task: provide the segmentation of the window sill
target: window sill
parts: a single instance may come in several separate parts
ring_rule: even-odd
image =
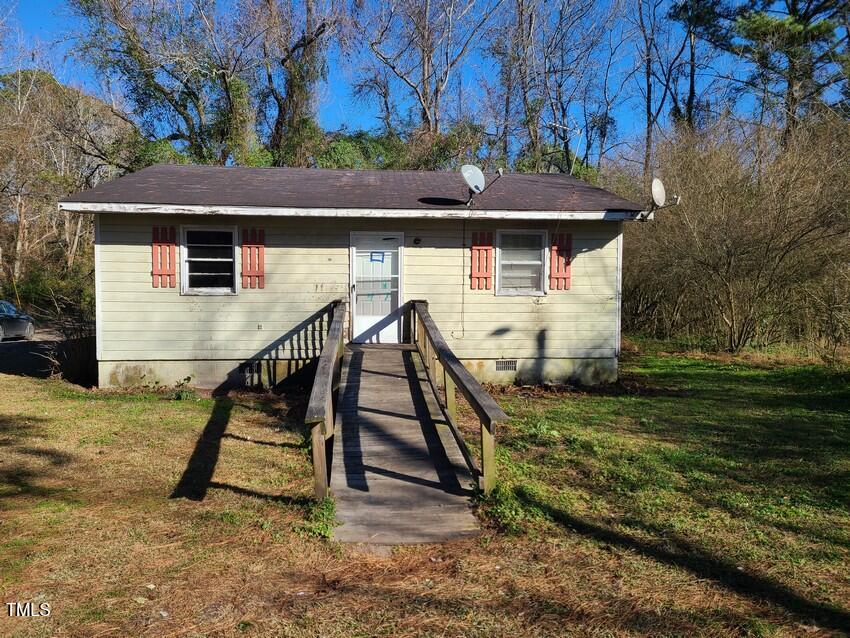
[[[542,291],[522,291],[500,290],[496,290],[496,296],[517,297],[542,297],[546,296],[546,292]]]
[[[181,296],[237,296],[237,292],[229,289],[191,289],[189,290],[181,291]]]

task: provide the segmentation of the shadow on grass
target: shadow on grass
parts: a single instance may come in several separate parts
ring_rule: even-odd
[[[264,494],[236,486],[213,482],[213,476],[220,457],[222,439],[226,438],[247,443],[280,448],[305,449],[308,445],[308,431],[298,423],[303,424],[303,412],[299,404],[283,420],[279,430],[299,432],[303,440],[299,443],[280,443],[249,438],[226,432],[234,407],[239,406],[257,410],[257,406],[237,402],[229,396],[226,389],[221,388],[214,392],[214,404],[207,422],[195,445],[193,452],[179,481],[171,493],[170,498],[183,498],[196,501],[204,500],[210,488],[223,489],[239,494],[302,506],[301,497],[276,496]],[[270,416],[279,416],[269,400],[261,400],[258,409]],[[299,421],[298,415],[302,415]]]
[[[845,468],[850,456],[850,378],[843,371],[826,368],[756,369],[743,365],[721,366],[701,361],[649,360],[639,372],[629,371],[632,382],[650,386],[660,380],[671,388],[669,394],[647,394],[641,391],[612,394],[611,388],[558,397],[541,412],[551,428],[566,435],[562,440],[569,464],[587,477],[604,468],[611,493],[656,487],[666,478],[689,481],[687,489],[692,494],[710,487],[718,497],[737,492],[785,507],[799,503],[831,512],[850,507],[850,474]],[[528,425],[521,419],[502,441],[506,447],[528,445]],[[715,498],[712,505],[730,509],[722,499]],[[675,388],[686,388],[687,394],[677,396]],[[590,490],[600,487],[597,481],[587,486]],[[801,372],[799,381],[793,371]]]
[[[655,496],[663,503],[677,493],[687,496],[680,514],[691,518],[716,508],[729,513],[745,530],[763,525],[799,535],[815,549],[793,547],[794,556],[768,558],[763,571],[819,551],[839,556],[850,538],[840,529],[850,505],[850,476],[846,470],[850,455],[850,377],[845,370],[814,366],[759,367],[740,362],[727,363],[671,357],[644,357],[631,362],[622,386],[543,396],[543,403],[520,405],[500,441],[504,449],[534,468],[546,468],[551,484],[554,470],[566,470],[560,489],[579,488],[604,501],[629,527],[638,527],[651,537],[574,516],[526,487],[512,490],[524,508],[539,510],[560,525],[592,538],[685,570],[755,600],[765,600],[799,617],[833,629],[850,630],[850,610],[808,598],[791,583],[743,570],[720,550],[705,551],[697,532],[671,533],[659,516],[659,526],[642,520],[645,515],[655,516]],[[703,507],[693,508],[687,498]],[[835,557],[829,561],[841,570]]]
[[[281,448],[282,449],[305,449],[309,446],[304,442],[297,443],[281,442],[267,441],[259,439],[254,439],[230,433],[226,433],[221,436],[227,438],[242,442],[250,443],[256,445]]]
[[[700,578],[709,579],[734,592],[757,601],[764,600],[783,608],[804,620],[814,620],[821,626],[844,631],[850,630],[850,612],[833,606],[808,600],[792,590],[771,579],[743,571],[733,564],[706,553],[685,539],[667,534],[664,539],[671,549],[629,536],[606,526],[574,516],[560,509],[543,502],[525,490],[519,489],[516,496],[526,507],[538,509],[558,524],[595,540],[638,553],[659,562],[686,570]]]
[[[274,495],[224,483],[212,481],[208,486],[209,489],[219,489],[243,496],[259,499],[289,506],[303,507],[307,507],[315,504],[315,499],[309,497],[299,496]]]
[[[185,498],[191,500],[199,501],[204,499],[209,488],[219,458],[221,447],[221,442],[230,419],[234,403],[231,398],[224,396],[218,396],[215,400],[211,414],[197,442],[180,480],[171,494],[169,498]]]
[[[623,635],[680,636],[719,635],[718,624],[728,630],[723,635],[743,635],[752,623],[752,616],[721,608],[678,608],[674,605],[661,605],[654,597],[641,598],[639,593],[620,594],[605,578],[566,582],[559,588],[551,587],[552,574],[540,574],[537,581],[530,573],[515,574],[508,568],[486,582],[482,591],[475,591],[475,582],[468,588],[447,587],[437,591],[413,591],[386,583],[388,574],[396,574],[402,584],[419,575],[416,571],[403,572],[404,567],[367,571],[368,567],[354,563],[350,571],[341,578],[328,578],[327,574],[301,571],[292,576],[300,583],[313,583],[317,596],[332,592],[353,601],[368,600],[376,613],[412,618],[421,618],[424,613],[433,621],[444,626],[476,626],[480,632],[468,631],[476,636],[489,627],[502,627],[502,632],[492,631],[494,635],[510,635],[504,628],[506,619],[517,619],[522,625],[521,635],[570,636]],[[462,562],[465,566],[487,564],[493,558],[488,552],[478,553],[461,547],[462,557],[453,556],[450,546],[443,550],[449,564]],[[302,615],[310,610],[310,598],[280,597],[281,611],[291,615]],[[465,635],[459,628],[456,633]]]
[[[51,468],[57,468],[71,463],[74,459],[73,455],[57,450],[33,446],[31,442],[39,440],[41,427],[50,420],[40,417],[26,416],[0,415],[0,501],[21,496],[47,497],[64,491],[38,485],[39,481],[50,478],[52,472]],[[15,455],[31,458],[35,463],[46,462],[50,467],[34,468],[29,462],[9,462]]]
[[[721,363],[716,361],[678,357],[661,358],[642,360],[643,371],[626,373],[623,377],[632,382],[641,380],[637,387],[653,388],[658,384],[688,391],[689,396],[711,400],[721,399],[725,402],[751,408],[792,408],[819,411],[845,411],[850,399],[850,370],[816,365],[798,365],[778,367],[761,367],[744,362]]]

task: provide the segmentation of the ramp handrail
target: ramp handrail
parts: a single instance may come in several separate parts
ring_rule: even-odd
[[[446,400],[443,408],[456,435],[460,436],[456,426],[456,405],[455,388],[463,395],[479,419],[481,431],[481,470],[472,467],[479,475],[479,487],[486,495],[495,487],[496,478],[495,457],[495,425],[506,421],[508,417],[492,397],[463,365],[449,347],[429,313],[427,301],[412,301],[413,313],[410,332],[412,341],[416,346],[422,358],[430,381],[435,390],[439,387],[444,388]],[[464,443],[461,438],[461,447],[467,457]]]
[[[312,454],[313,460],[315,493],[318,500],[327,497],[329,493],[326,440],[333,435],[335,418],[334,411],[334,392],[338,387],[342,360],[344,353],[344,336],[345,302],[340,298],[331,304],[331,323],[319,358],[314,381],[305,415],[305,424],[311,426]]]

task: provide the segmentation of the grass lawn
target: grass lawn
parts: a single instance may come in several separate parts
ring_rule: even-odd
[[[477,507],[484,529],[479,538],[444,545],[397,548],[386,556],[324,540],[332,524],[332,504],[313,504],[309,443],[299,422],[304,397],[242,394],[217,399],[196,397],[190,392],[121,394],[82,390],[60,381],[0,375],[0,601],[50,602],[49,618],[9,619],[0,607],[0,636],[632,636],[758,636],[839,635],[850,630],[850,372],[811,365],[667,354],[650,345],[625,359],[621,384],[592,392],[558,392],[513,387],[496,395],[512,419],[497,435],[501,488]]]

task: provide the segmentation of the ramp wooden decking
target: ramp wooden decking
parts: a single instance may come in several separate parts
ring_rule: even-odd
[[[346,348],[341,375],[330,474],[330,485],[340,526],[335,529],[335,538],[340,541],[382,544],[401,544],[439,542],[477,534],[479,529],[471,510],[473,479],[427,379],[422,360],[414,345],[355,345]]]

